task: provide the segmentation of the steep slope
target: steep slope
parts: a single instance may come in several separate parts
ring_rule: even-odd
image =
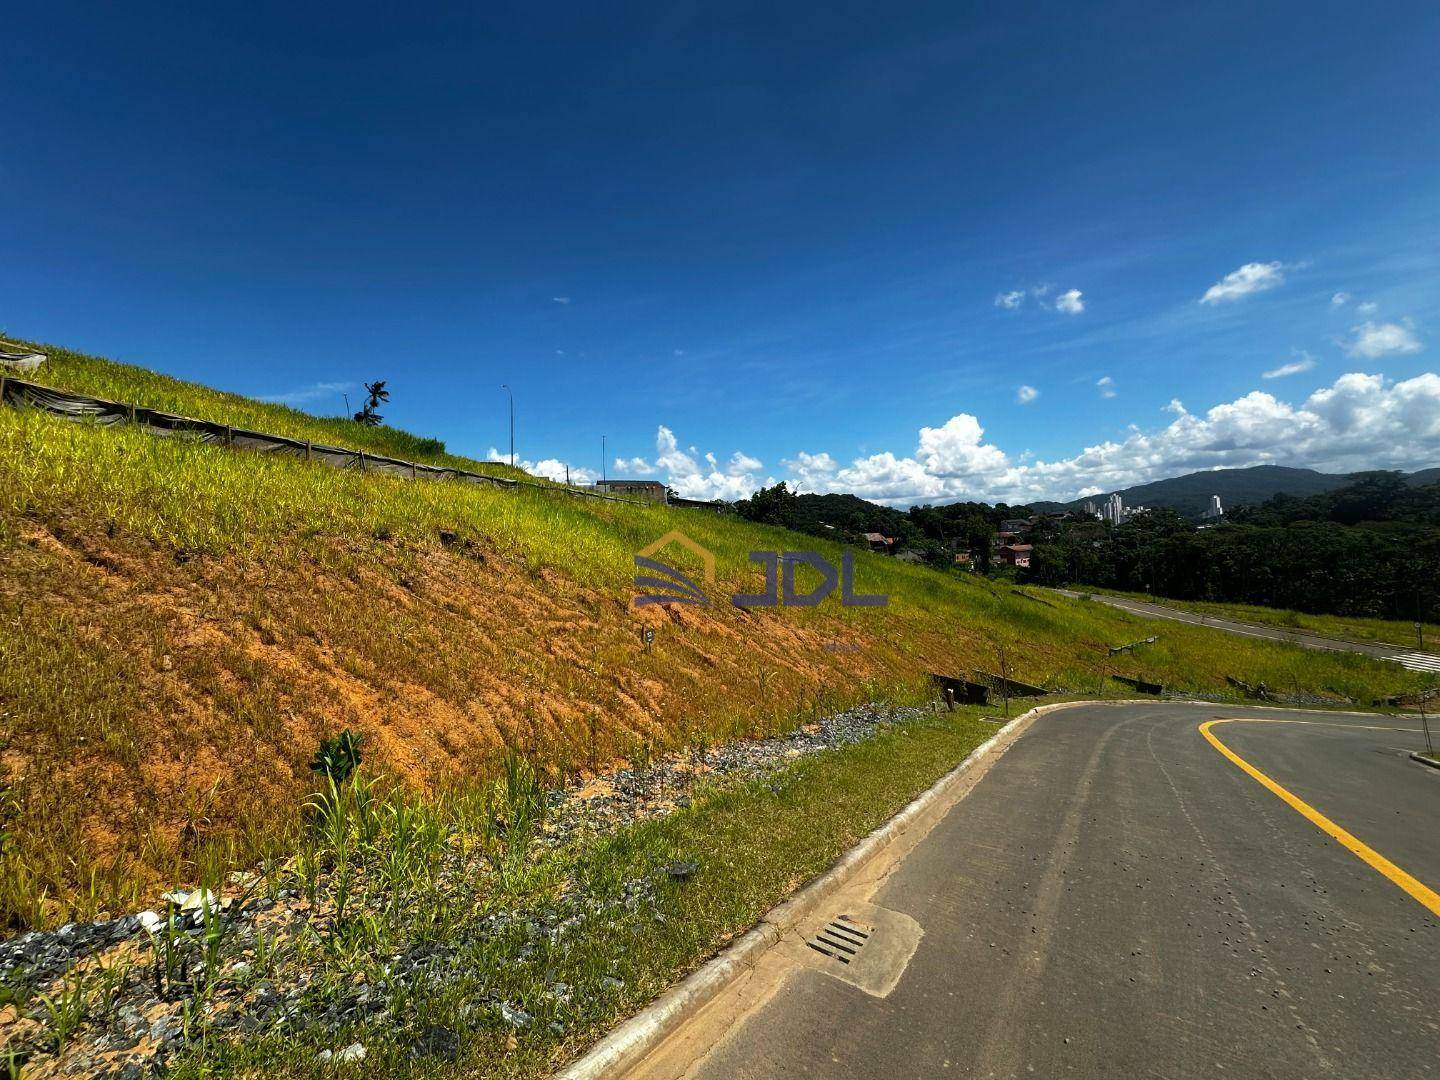
[[[256,400],[178,379],[131,364],[121,363],[52,345],[32,342],[15,342],[44,354],[47,362],[21,378],[72,392],[277,435],[444,467],[523,478],[528,474],[501,463],[483,462],[447,453],[442,442],[386,425],[367,427],[343,416],[321,417],[281,404]]]
[[[820,606],[743,610],[728,603],[730,593],[761,591],[763,575],[750,552],[815,549],[840,566],[840,546],[705,511],[584,502],[558,494],[392,479],[117,428],[102,429],[11,408],[0,409],[0,762],[3,778],[0,915],[17,926],[132,904],[143,892],[286,847],[313,779],[306,765],[319,739],[349,727],[365,735],[367,761],[400,783],[431,792],[493,774],[501,748],[520,751],[556,781],[637,752],[788,729],[827,710],[889,691],[919,692],[931,671],[961,674],[1006,664],[1016,678],[1077,691],[1103,685],[1107,673],[1146,675],[1189,690],[1225,694],[1225,674],[1366,698],[1406,689],[1412,677],[1347,657],[1310,655],[1181,627],[1145,655],[1108,658],[1107,645],[1143,637],[1130,617],[1098,605],[1038,602],[1003,586],[854,552],[858,590],[889,595],[887,607]],[[635,554],[676,528],[716,557],[708,606],[631,607]],[[702,564],[675,546],[662,554],[698,577]]]

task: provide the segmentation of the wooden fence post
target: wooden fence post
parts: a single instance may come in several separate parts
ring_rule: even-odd
[[[362,472],[366,471],[365,457],[365,453],[363,451],[359,451],[360,468]]]
[[[312,443],[307,440],[305,444],[305,459],[307,462],[311,461],[312,453]]]

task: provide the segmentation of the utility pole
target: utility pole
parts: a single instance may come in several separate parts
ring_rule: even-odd
[[[1005,646],[998,638],[993,640],[999,662],[1002,693],[1005,719],[1009,717],[1009,674],[1007,651]]]
[[[514,406],[513,391],[509,388],[507,384],[502,384],[501,389],[506,391],[509,397],[510,437],[510,464],[513,469],[515,465],[514,430]]]
[[[607,467],[607,452],[606,450],[607,436],[602,433],[602,482],[608,480]]]

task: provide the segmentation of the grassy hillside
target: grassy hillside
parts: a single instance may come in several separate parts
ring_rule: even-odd
[[[557,781],[634,753],[787,729],[825,710],[923,682],[927,673],[1008,667],[1015,677],[1084,693],[1105,689],[1107,673],[1141,675],[1193,693],[1226,694],[1225,674],[1367,701],[1417,686],[1415,676],[1355,656],[1314,653],[1178,625],[1140,654],[1108,658],[1106,646],[1147,636],[1154,626],[1092,602],[1038,602],[1003,586],[858,553],[858,588],[891,594],[888,608],[735,609],[724,597],[762,586],[750,550],[817,549],[839,564],[839,546],[705,512],[575,500],[557,495],[385,478],[2,408],[0,415],[0,764],[3,780],[0,914],[12,928],[129,907],[162,885],[198,878],[292,843],[299,804],[315,783],[306,765],[319,739],[349,726],[367,736],[367,763],[422,793],[493,774],[503,748],[517,749]],[[48,382],[242,424],[311,437],[313,418],[58,351]],[[711,607],[631,608],[633,554],[676,527],[715,554],[717,571]],[[643,626],[657,631],[648,652],[639,637]]]
[[[1386,643],[1409,648],[1417,647],[1416,623],[1412,622],[1369,618],[1305,613],[1286,609],[1244,604],[1180,600],[1115,590],[1093,590],[1169,606],[1199,614],[1212,615],[1258,624],[1309,631],[1324,635],[1357,641]],[[1426,622],[1423,626],[1425,651],[1440,651],[1440,625]]]
[[[172,378],[135,365],[120,363],[42,343],[16,342],[46,354],[47,362],[25,379],[68,391],[281,436],[427,464],[526,479],[527,473],[503,464],[483,462],[445,452],[441,442],[388,426],[367,427],[345,417],[320,417],[283,405],[265,402]]]

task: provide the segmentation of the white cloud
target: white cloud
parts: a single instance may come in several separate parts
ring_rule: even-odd
[[[353,382],[320,382],[301,388],[274,395],[263,396],[258,399],[265,402],[296,406],[306,404],[326,398],[335,398],[339,404],[343,394],[356,390],[359,385]]]
[[[567,463],[558,459],[550,458],[534,461],[517,458],[516,465],[533,476],[543,477],[558,482],[565,482],[567,478]],[[568,465],[568,482],[578,485],[592,484],[599,476],[595,471],[583,467]],[[509,464],[509,454],[501,452],[498,448],[490,447],[488,453],[488,461]]]
[[[1313,369],[1316,363],[1314,359],[1308,352],[1298,351],[1295,359],[1263,373],[1263,378],[1268,380],[1286,377]]]
[[[952,479],[982,475],[1005,466],[1005,454],[997,448],[982,443],[983,430],[977,418],[969,414],[962,413],[951,418],[939,428],[922,427],[919,433],[916,457],[927,473],[933,476]]]
[[[761,478],[758,471],[763,466],[759,460],[741,451],[734,452],[724,468],[719,467],[717,456],[712,452],[700,454],[694,446],[682,450],[672,429],[660,424],[656,437],[656,455],[652,463],[637,457],[617,464],[624,464],[630,471],[645,475],[661,472],[666,473],[668,484],[682,497],[696,499],[734,499],[746,497],[760,487],[776,483],[773,477]]]
[[[1379,374],[1347,373],[1301,400],[1288,402],[1259,389],[1196,414],[1174,399],[1167,408],[1174,418],[1155,430],[1132,426],[1122,437],[1087,447],[1073,455],[1051,461],[1011,455],[984,439],[984,428],[975,416],[961,412],[937,427],[921,427],[912,453],[877,452],[843,463],[827,452],[801,452],[782,462],[786,478],[797,491],[842,492],[893,505],[972,499],[1021,503],[1047,499],[1069,500],[1088,492],[1108,491],[1195,471],[1276,463],[1339,472],[1378,468],[1415,469],[1432,465],[1440,456],[1440,375],[1428,373],[1396,383]],[[653,470],[667,475],[669,483],[686,497],[734,499],[777,481],[760,475],[756,459],[737,452],[722,469],[712,464],[713,456],[680,449],[672,430],[659,427]]]
[[[642,476],[652,475],[657,471],[655,467],[641,457],[627,458],[616,458],[613,463],[618,473],[623,474],[627,473]]]
[[[1248,263],[1233,271],[1209,288],[1201,299],[1200,303],[1211,304],[1237,300],[1243,297],[1280,286],[1284,283],[1284,264],[1278,261],[1267,263]]]
[[[1039,395],[1039,391],[1032,386],[1026,385],[1021,385],[1016,392],[1016,402],[1023,405],[1031,403],[1037,399]]]
[[[1073,288],[1058,294],[1052,303],[1048,299],[1053,287],[1049,284],[1041,284],[1028,290],[1022,289],[998,293],[994,300],[994,305],[1005,310],[1017,310],[1023,306],[1027,297],[1031,297],[1039,308],[1074,315],[1082,313],[1085,309],[1085,304],[1081,290]]]
[[[1346,349],[1351,356],[1373,359],[1391,355],[1415,353],[1421,351],[1423,345],[1409,326],[1398,323],[1377,324],[1369,321],[1352,328],[1353,339]]]
[[[729,475],[736,476],[759,471],[763,468],[763,462],[740,451],[735,451],[726,466],[726,471]]]
[[[571,303],[571,298],[567,296],[555,296],[551,298],[553,302],[562,305],[567,305]]]
[[[1095,384],[1103,398],[1113,398],[1117,396],[1113,378],[1107,375],[1097,380]]]
[[[1368,316],[1374,314],[1378,309],[1378,304],[1373,301],[1368,301],[1362,303],[1357,306],[1357,311],[1362,315]]]
[[[923,428],[914,454],[907,457],[888,452],[865,456],[843,467],[826,453],[806,453],[784,463],[797,491],[850,492],[872,500],[899,505],[967,499],[1017,502],[1074,498],[1086,489],[1107,491],[1194,471],[1265,464],[1282,464],[1343,471],[1371,468],[1414,469],[1432,464],[1440,452],[1440,376],[1432,373],[1393,383],[1378,374],[1350,373],[1298,403],[1288,403],[1260,390],[1194,415],[1176,400],[1169,407],[1175,418],[1159,430],[1131,429],[1123,439],[1087,447],[1068,459],[1022,462],[983,440],[983,429],[974,415],[959,414],[938,428]]]
[[[1343,291],[1335,293],[1331,299],[1331,305],[1336,307],[1343,306],[1351,300],[1351,294]]]
[[[816,491],[825,489],[830,479],[838,469],[838,462],[827,453],[812,454],[801,450],[793,460],[782,460],[781,464],[788,470],[788,477],[794,490]]]

